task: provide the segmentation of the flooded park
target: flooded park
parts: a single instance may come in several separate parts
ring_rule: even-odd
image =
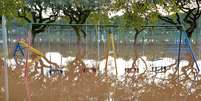
[[[201,75],[200,71],[201,67],[201,21],[197,15],[196,27],[187,26],[185,23],[191,12],[185,16],[173,10],[177,19],[170,20],[171,16],[164,16],[164,19],[157,15],[158,19],[155,23],[151,23],[149,18],[149,12],[144,15],[137,15],[144,19],[149,19],[146,23],[139,21],[134,19],[134,23],[139,25],[133,25],[121,24],[124,20],[120,19],[128,19],[131,17],[120,17],[124,15],[110,16],[102,15],[95,24],[96,14],[105,12],[96,12],[82,23],[75,22],[85,16],[86,12],[81,12],[85,7],[82,8],[82,3],[76,6],[77,2],[70,2],[74,4],[64,9],[65,5],[58,9],[64,11],[59,16],[53,9],[57,10],[56,6],[57,2],[47,0],[48,4],[47,11],[42,11],[47,6],[45,1],[35,0],[28,0],[21,6],[31,7],[31,13],[26,15],[20,7],[17,15],[29,23],[18,20],[21,18],[11,18],[7,15],[1,14],[0,38],[0,101],[199,101],[201,98]],[[136,10],[139,2],[133,0],[122,3],[116,4],[121,1],[116,0],[112,1],[117,7],[125,3],[129,5],[119,9],[125,9],[125,16],[127,13],[125,7],[133,5],[137,3],[132,10],[138,13],[140,9]],[[48,18],[37,19],[43,16],[48,16],[46,12],[51,12],[51,9],[53,14]],[[150,7],[154,5],[148,6],[146,2],[142,0],[143,6]],[[77,15],[76,11],[81,11],[77,14],[84,15],[78,17],[72,18]],[[77,0],[84,3],[89,0]],[[194,0],[199,6],[201,2]],[[64,15],[69,17],[66,22]],[[110,22],[103,22],[108,18]],[[17,4],[22,0],[16,0]],[[103,7],[107,7],[108,1]],[[186,9],[182,12],[186,13],[188,9]],[[66,0],[58,0],[58,2],[65,1]],[[75,14],[71,17],[70,13]],[[175,21],[176,24],[170,23]],[[142,25],[138,23],[145,23],[145,24]],[[101,7],[100,3],[97,7]],[[181,23],[178,19],[182,19]],[[110,10],[113,10],[112,5]],[[129,14],[134,13],[129,11]],[[46,15],[41,14],[45,12]],[[162,3],[160,2],[157,6]],[[184,3],[182,2],[177,5]],[[98,2],[99,0],[94,0]],[[57,15],[58,17],[54,19]]]

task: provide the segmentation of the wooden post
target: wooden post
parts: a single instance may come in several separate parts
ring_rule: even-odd
[[[118,74],[116,59],[116,52],[114,40],[113,33],[109,32],[108,34],[107,41],[107,46],[105,52],[106,52],[105,55],[106,53],[106,58],[105,71],[106,77],[107,75],[108,70],[107,72],[107,70],[108,58],[110,54],[109,52],[111,51],[109,51],[111,47],[112,49],[112,53],[114,58],[116,73],[116,79]],[[112,48],[111,46],[112,44]]]

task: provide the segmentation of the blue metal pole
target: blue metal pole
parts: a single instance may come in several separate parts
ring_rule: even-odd
[[[187,34],[188,33],[185,33],[185,37],[186,37],[185,41],[186,41],[189,48],[189,52],[190,51],[193,58],[193,62],[194,61],[196,65],[197,71],[196,70],[197,74],[200,72],[200,71],[197,61],[195,54],[193,51],[191,44],[191,42],[188,37]]]

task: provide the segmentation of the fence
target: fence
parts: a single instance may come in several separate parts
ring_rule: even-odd
[[[166,57],[177,59],[178,57],[178,48],[180,40],[180,31],[175,28],[175,26],[146,26],[144,30],[138,35],[137,39],[137,43],[134,45],[135,30],[131,28],[126,28],[121,26],[105,25],[82,25],[82,29],[86,34],[86,39],[82,38],[81,46],[85,51],[85,59],[102,60],[105,55],[105,50],[107,43],[108,33],[111,32],[113,33],[118,58],[122,58],[127,60],[136,56],[146,56],[150,61],[154,61],[161,58]],[[47,26],[44,32],[39,33],[36,37],[34,47],[43,52],[43,53],[50,52],[57,52],[61,53],[64,57],[71,56],[75,56],[79,49],[76,47],[77,41],[77,37],[75,31],[72,27],[77,25],[67,25],[55,24],[51,24]],[[41,89],[30,89],[34,92],[32,97],[39,100],[43,99],[39,96],[44,95],[49,95],[46,97],[52,97],[50,96],[55,95],[60,96],[57,98],[55,97],[54,99],[63,98],[67,96],[72,97],[67,95],[69,94],[75,95],[79,92],[76,90],[84,89],[82,85],[82,88],[74,87],[73,82],[64,82],[67,81],[57,78],[59,82],[54,82],[50,80],[45,78],[46,82],[42,81],[42,85],[43,84],[48,86],[41,86],[40,77],[36,78],[39,80],[35,80],[34,77],[30,77],[32,81],[30,84],[34,87]],[[26,39],[26,35],[30,28],[18,27],[13,28],[15,29],[8,29],[8,39],[10,51],[14,48],[17,39],[22,38]],[[182,58],[180,59],[185,59],[185,54],[189,51],[185,43],[185,37],[186,36],[182,35],[181,46],[181,50]],[[16,81],[11,77],[10,81],[18,82],[22,83],[17,85],[20,86],[15,88],[19,90],[21,86],[23,89],[23,80],[21,79],[16,79]],[[198,39],[195,39],[198,37],[193,36],[193,40],[194,50],[198,50],[196,49]],[[93,91],[92,87],[98,84],[97,82],[90,84],[89,88]],[[15,99],[21,99],[26,95],[23,93],[18,95],[20,97]],[[89,83],[85,81],[85,87],[88,87]],[[11,83],[11,87],[15,87],[15,84],[16,83]],[[104,94],[104,91],[100,90],[100,94]],[[91,78],[92,81],[98,81],[100,80],[95,80]],[[14,95],[11,91],[11,96],[15,96]],[[162,63],[159,65],[163,65],[167,63]],[[74,91],[74,93],[68,92],[70,91]],[[67,84],[70,87],[66,87]],[[79,96],[85,96],[83,95],[79,95]],[[43,96],[45,100],[45,98],[46,96]],[[46,98],[46,99],[50,99],[51,98]]]
[[[139,50],[139,54],[142,55],[149,56],[153,58],[157,58],[165,56],[168,57],[174,57],[177,52],[176,47],[177,49],[179,38],[179,32],[174,26],[170,27],[156,27],[158,26],[151,27],[147,27],[138,35],[137,42],[136,46],[134,48],[134,42],[135,32],[136,31],[131,28],[124,30],[122,28],[109,26],[85,25],[83,25],[82,29],[87,33],[86,38],[82,40],[82,46],[86,51],[86,57],[89,58],[97,58],[96,54],[100,54],[100,59],[102,55],[103,57],[104,51],[104,46],[106,42],[107,36],[107,34],[110,30],[114,34],[117,51],[119,57],[128,58],[133,56],[133,52],[135,48]],[[76,48],[75,46],[77,38],[76,34],[72,26],[68,25],[56,25],[52,24],[43,32],[38,34],[36,37],[35,46],[42,50],[43,52],[52,51],[57,51],[61,53],[66,56],[67,55],[75,55]],[[197,44],[196,37],[193,37],[193,45]],[[196,47],[195,50],[197,50]]]

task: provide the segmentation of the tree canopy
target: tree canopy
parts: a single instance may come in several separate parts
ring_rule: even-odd
[[[151,2],[147,1],[133,0],[114,0],[112,3],[112,7],[110,9],[111,12],[117,12],[121,11],[123,13],[121,19],[120,18],[118,23],[115,23],[121,25],[130,26],[128,27],[123,27],[126,28],[131,28],[135,30],[134,42],[134,46],[136,43],[137,37],[140,33],[140,32],[144,30],[144,27],[142,26],[146,25],[156,23],[158,18],[157,19],[158,12],[156,10],[155,4]]]
[[[94,13],[99,14],[96,12],[100,12],[98,11],[105,9],[106,5],[110,3],[108,2],[111,0],[58,0],[57,3],[56,2],[58,8],[61,9],[63,15],[69,18],[69,24],[82,24],[86,23],[86,21],[92,13]],[[78,25],[79,26],[74,26],[74,25],[72,26],[76,33],[78,37],[78,40],[80,40],[81,36],[80,32],[82,32],[83,36],[86,37],[86,33],[82,28],[82,26]]]
[[[147,1],[133,0],[114,0],[112,4],[113,5],[111,9],[109,9],[113,12],[115,12],[122,11],[124,14],[123,13],[124,19],[125,20],[120,23],[124,23],[124,25],[127,25],[132,26],[136,28],[140,27],[141,26],[146,24],[155,22],[157,19],[157,13],[154,8],[155,6],[154,4]]]
[[[29,23],[33,23],[32,28],[32,43],[34,43],[35,36],[39,33],[45,31],[45,28],[48,26],[44,24],[52,23],[56,21],[59,15],[59,8],[58,10],[54,4],[55,2],[52,0],[25,0],[25,5],[22,7],[17,11],[18,13],[18,17],[22,18],[23,19]],[[36,23],[38,24],[36,24],[34,24],[35,22]],[[38,23],[40,23],[39,25]]]
[[[192,34],[197,27],[197,24],[199,19],[201,15],[201,11],[200,7],[201,5],[201,1],[199,0],[175,0],[171,1],[165,2],[160,5],[164,8],[166,9],[164,10],[172,16],[165,16],[159,15],[159,18],[164,21],[171,24],[176,25],[183,25],[184,27],[183,31],[187,32],[188,37],[191,38],[192,36]]]
[[[23,0],[1,0],[0,3],[0,15],[9,15],[14,16],[12,15],[16,14],[16,10],[24,4]]]
[[[24,3],[23,0],[0,0],[0,23],[2,19],[2,17],[1,19],[2,15],[4,15],[8,17],[14,17],[16,15],[16,11],[19,7],[23,6]]]
[[[122,12],[121,18],[116,24],[130,26],[136,30],[137,33],[145,29],[141,26],[145,25],[152,24],[156,23],[159,19],[167,23],[175,25],[179,25],[181,24],[185,26],[185,30],[190,38],[191,36],[197,26],[198,19],[200,18],[201,12],[200,7],[201,1],[199,0],[140,0],[0,0],[0,16],[4,14],[4,15],[13,16],[17,14],[19,17],[23,19],[29,23],[41,23],[45,24],[49,23],[53,23],[59,18],[63,19],[67,18],[69,24],[82,24],[86,23],[87,19],[94,20],[89,22],[98,23],[98,22],[107,23],[110,17],[109,13],[113,13]],[[47,26],[45,25],[33,25],[32,28],[33,38],[38,33],[43,32]],[[79,40],[82,35],[86,38],[86,32],[82,28],[82,26],[72,26],[75,31],[77,35]]]
[[[183,30],[186,32],[187,32],[188,37],[190,38],[195,29],[196,29],[199,18],[200,18],[201,12],[200,5],[201,7],[201,1],[199,0],[150,0],[152,1],[144,0],[114,0],[113,3],[112,11],[117,11],[122,10],[124,13],[124,20],[126,21],[121,21],[121,23],[124,23],[131,26],[137,30],[141,29],[140,25],[141,26],[145,24],[153,24],[153,23],[158,21],[159,19],[166,22],[167,24],[178,25],[182,25],[184,26]],[[177,29],[181,29],[181,27],[176,27]]]
[[[99,11],[97,10],[103,9],[108,2],[108,0],[25,0],[25,5],[18,10],[18,15],[19,17],[24,19],[25,20],[29,23],[43,23],[43,25],[32,25],[33,40],[34,42],[34,38],[37,34],[38,33],[43,32],[47,26],[48,25],[44,25],[48,23],[53,23],[59,18],[61,18],[62,19],[67,17],[69,21],[69,24],[84,24],[89,16],[94,12]],[[86,37],[86,33],[85,32],[82,28],[81,26],[72,26],[77,34],[79,41],[81,36],[80,33],[81,32],[82,32],[84,37]]]

